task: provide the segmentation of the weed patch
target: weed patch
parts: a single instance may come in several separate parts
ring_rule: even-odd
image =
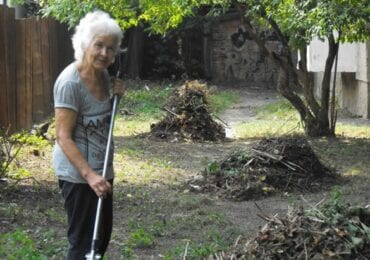
[[[0,236],[0,257],[7,259],[47,259],[46,255],[41,254],[37,248],[34,242],[25,231],[20,230],[16,230],[16,231],[8,233],[2,234]]]

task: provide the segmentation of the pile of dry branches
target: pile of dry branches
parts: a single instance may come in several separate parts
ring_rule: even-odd
[[[236,200],[248,200],[271,194],[275,192],[313,191],[318,188],[323,188],[323,184],[331,184],[337,181],[337,176],[329,169],[322,164],[316,156],[307,141],[303,138],[274,138],[262,140],[245,151],[236,151],[221,162],[214,162],[209,165],[203,173],[203,178],[196,178],[190,182],[190,188],[200,191],[207,191],[218,192],[222,196]]]
[[[217,141],[225,139],[225,131],[223,126],[213,120],[209,110],[208,93],[208,89],[206,84],[203,84],[198,81],[188,81],[179,88],[175,88],[166,106],[163,108],[167,113],[166,117],[156,124],[152,124],[150,135],[152,136],[171,141],[181,140],[196,141]]]
[[[320,260],[329,259],[360,260],[370,259],[370,209],[369,205],[362,207],[351,207],[349,204],[337,203],[339,201],[332,201],[323,205],[318,204],[305,211],[302,209],[289,211],[283,219],[276,216],[271,216],[261,211],[260,217],[266,220],[267,224],[260,230],[255,238],[248,240],[239,238],[232,249],[228,253],[223,252],[214,255],[208,259],[316,259]]]

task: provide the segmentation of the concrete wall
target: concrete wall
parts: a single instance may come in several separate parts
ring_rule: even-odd
[[[325,68],[325,63],[328,53],[328,39],[320,40],[316,38],[310,43],[307,49],[307,66],[309,71],[314,72],[323,72]],[[357,53],[358,43],[342,43],[339,48],[337,70],[339,72],[356,72],[357,68],[357,59],[358,61]]]
[[[345,55],[352,55],[357,57],[355,72],[352,73],[348,72],[340,72],[337,74],[336,87],[336,93],[339,105],[343,109],[349,112],[355,116],[361,117],[366,119],[370,119],[370,41],[366,43],[358,43],[356,48],[352,53],[348,53]],[[323,72],[314,73],[315,83],[315,92],[317,96],[320,96],[321,81],[323,76]]]
[[[358,93],[357,97],[360,104],[359,113],[365,118],[370,118],[370,40],[369,42],[358,44],[358,63],[356,75],[357,84],[356,87],[358,89]]]

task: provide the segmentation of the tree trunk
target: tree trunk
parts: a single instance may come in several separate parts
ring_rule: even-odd
[[[269,18],[263,17],[269,22],[273,29],[277,34],[283,47],[283,53],[278,54],[268,49],[264,40],[260,38],[256,28],[252,24],[248,17],[245,17],[243,9],[238,9],[241,13],[241,19],[245,27],[249,34],[257,44],[262,55],[270,57],[275,64],[280,68],[278,85],[277,89],[297,110],[301,118],[305,133],[308,136],[314,137],[325,136],[334,136],[335,134],[329,123],[329,112],[330,82],[331,70],[337,50],[335,47],[334,37],[329,40],[329,54],[326,63],[324,78],[322,84],[321,103],[317,102],[314,96],[313,87],[313,82],[312,77],[307,70],[306,55],[306,49],[301,50],[303,56],[300,62],[298,70],[295,64],[293,64],[287,38],[280,30],[277,24]],[[304,101],[289,85],[295,83],[302,90],[304,97]]]
[[[333,34],[331,34],[328,38],[329,50],[325,65],[324,77],[323,78],[321,85],[321,103],[320,120],[324,126],[328,128],[332,134],[333,136],[334,134],[335,126],[331,126],[329,123],[329,111],[330,95],[330,91],[331,75],[336,55],[337,55],[338,49],[339,44],[335,42],[335,40]]]
[[[140,78],[142,69],[143,59],[142,52],[143,54],[143,42],[144,36],[143,29],[140,27],[135,27],[131,29],[130,29],[128,33],[128,48],[127,55],[125,55],[124,62],[124,70],[127,77],[133,79]]]
[[[290,72],[287,68],[281,67],[280,67],[279,71],[279,75],[277,85],[277,89],[281,95],[285,97],[296,109],[300,115],[301,121],[304,121],[307,116],[307,110],[305,105],[302,100],[290,87]]]

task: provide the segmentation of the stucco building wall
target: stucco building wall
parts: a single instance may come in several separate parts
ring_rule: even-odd
[[[346,110],[355,116],[361,117],[366,119],[370,119],[370,41],[366,43],[357,43],[355,49],[350,53],[346,54],[356,56],[356,59],[354,72],[341,72],[337,73],[336,88],[336,95],[340,108]],[[317,96],[320,96],[320,89],[323,76],[323,72],[314,72],[315,84],[315,92]],[[345,58],[342,62],[346,62]]]

